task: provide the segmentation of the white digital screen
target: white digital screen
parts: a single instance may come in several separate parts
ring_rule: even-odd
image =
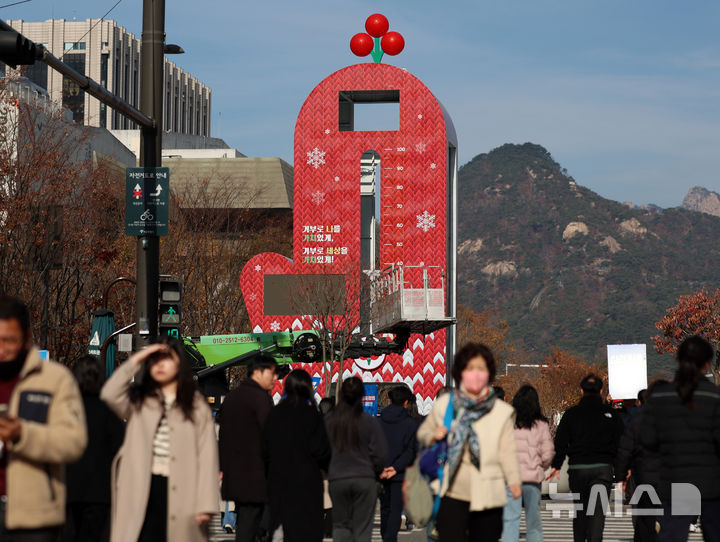
[[[609,393],[613,399],[636,399],[639,391],[647,388],[647,356],[645,344],[633,344],[629,345],[607,345],[608,365]]]

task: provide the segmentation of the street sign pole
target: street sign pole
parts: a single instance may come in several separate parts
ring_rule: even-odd
[[[164,23],[165,19],[165,0],[143,0],[143,26],[141,44],[141,111],[155,121],[154,126],[141,126],[140,157],[139,166],[149,168],[155,168],[161,165],[163,114],[162,102],[163,98],[164,51],[165,39]],[[136,314],[137,332],[140,337],[138,348],[148,343],[150,338],[157,335],[158,327],[158,306],[157,301],[159,273],[159,237],[155,235],[145,235],[137,237],[136,258]]]

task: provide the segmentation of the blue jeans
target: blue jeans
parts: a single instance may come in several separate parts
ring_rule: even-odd
[[[541,492],[541,484],[537,483],[522,483],[522,496],[514,500],[509,490],[507,490],[508,502],[503,510],[503,525],[502,542],[517,542],[519,539],[519,529],[523,502],[526,510],[526,518],[527,542],[542,542],[543,538],[540,508]]]
[[[223,519],[223,526],[229,524],[234,530],[236,527],[236,511],[229,511],[229,501],[226,501],[225,512]]]

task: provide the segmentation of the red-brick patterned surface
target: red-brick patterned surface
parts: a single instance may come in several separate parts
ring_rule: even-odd
[[[360,261],[360,158],[365,151],[375,150],[381,157],[380,269],[392,264],[446,267],[447,133],[443,112],[437,100],[419,79],[404,70],[386,64],[362,63],[341,69],[323,80],[309,95],[299,113],[295,130],[294,159],[294,255],[292,261],[278,254],[264,253],[253,257],[242,272],[240,285],[255,332],[302,328],[303,324],[298,316],[273,316],[264,314],[264,275],[281,273],[304,274],[338,273],[350,269]],[[445,331],[426,336],[412,335],[406,352],[386,356],[372,364],[380,366],[372,371],[363,370],[364,361],[346,362],[345,376],[358,375],[366,381],[404,381],[411,387],[420,400],[422,410],[426,410],[438,390],[445,382]],[[338,116],[339,91],[399,89],[400,99],[400,123],[398,131],[340,132]],[[313,375],[320,375],[320,364],[304,367]]]

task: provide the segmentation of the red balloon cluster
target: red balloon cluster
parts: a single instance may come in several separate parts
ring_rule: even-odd
[[[383,52],[389,55],[396,55],[402,52],[405,44],[403,36],[397,32],[388,32],[389,26],[388,19],[383,15],[378,13],[368,17],[365,24],[366,33],[360,33],[356,34],[351,38],[350,43],[351,51],[356,55],[361,57],[366,56],[372,52],[374,47],[374,38],[381,38],[380,44]]]

